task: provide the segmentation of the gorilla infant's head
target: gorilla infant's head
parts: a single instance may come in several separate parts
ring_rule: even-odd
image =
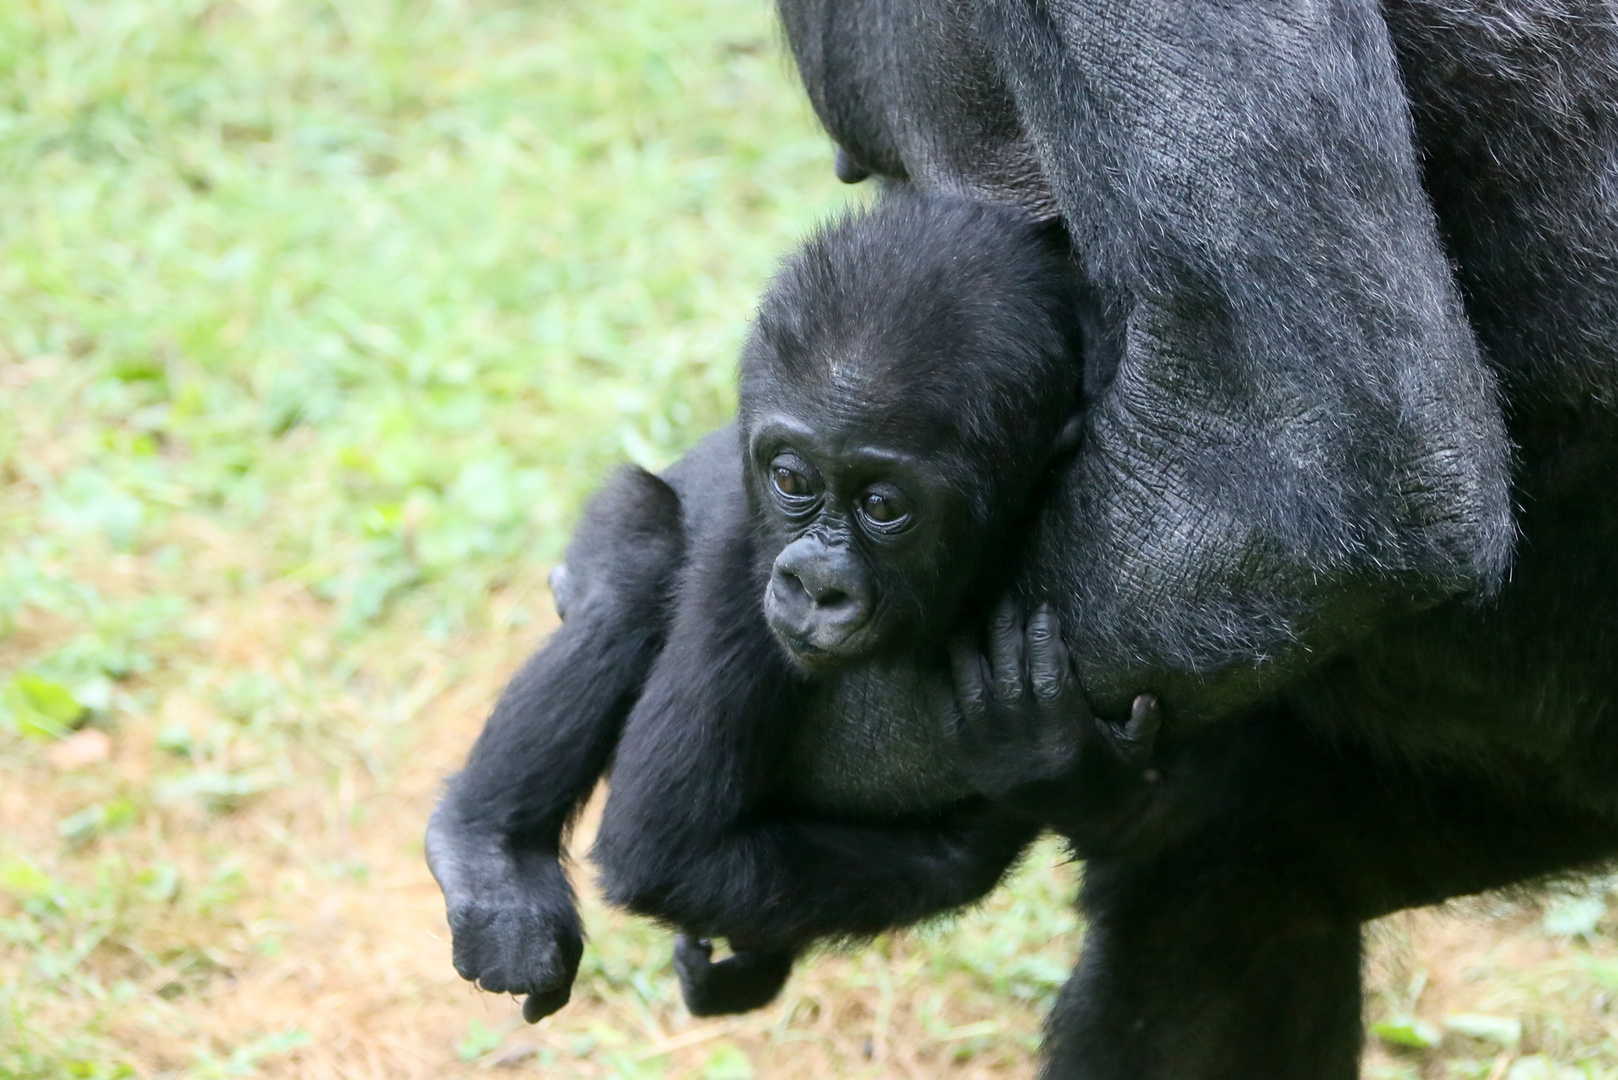
[[[1082,368],[1078,279],[1059,228],[1032,222],[1014,210],[899,192],[825,227],[789,260],[770,285],[743,357],[740,415],[749,496],[762,558],[773,559],[764,604],[770,627],[799,666],[814,671],[930,645],[949,629],[997,559],[1054,458],[1075,443]]]

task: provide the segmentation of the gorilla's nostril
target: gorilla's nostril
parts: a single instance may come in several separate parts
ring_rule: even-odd
[[[846,591],[840,588],[832,587],[822,591],[814,597],[815,606],[827,608],[842,606],[851,601]]]

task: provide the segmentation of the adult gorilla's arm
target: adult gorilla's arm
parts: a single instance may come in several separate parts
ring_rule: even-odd
[[[1173,723],[1210,719],[1235,709],[1383,619],[1498,583],[1510,560],[1509,452],[1494,383],[1466,323],[1420,179],[1404,95],[1377,0],[1199,2],[1183,0],[981,0],[980,31],[990,44],[1085,267],[1105,299],[1107,330],[1097,357],[1113,374],[1096,398],[1080,455],[1047,506],[1027,588],[1056,598],[1089,693],[1102,712],[1123,713],[1136,692],[1156,691]]]

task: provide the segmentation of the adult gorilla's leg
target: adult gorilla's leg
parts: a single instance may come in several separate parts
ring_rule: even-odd
[[[1360,932],[1358,923],[1319,917],[1307,904],[1287,905],[1285,884],[1209,878],[1190,890],[1155,879],[1157,867],[1093,861],[1087,868],[1084,903],[1090,924],[1081,961],[1049,1019],[1047,1078],[1071,1080],[1354,1080],[1360,1041]]]
[[[1047,1077],[1057,1080],[1349,1080],[1356,1075],[1360,1040],[1360,925],[1380,915],[1595,862],[1618,848],[1616,824],[1583,808],[1549,801],[1552,779],[1526,763],[1512,763],[1518,784],[1507,790],[1478,777],[1432,774],[1382,759],[1364,748],[1305,737],[1302,720],[1279,709],[1209,733],[1171,755],[1164,768],[1168,798],[1208,813],[1155,851],[1111,852],[1090,858],[1082,901],[1091,926],[1081,963],[1050,1017]],[[1186,819],[1171,808],[1164,821]]]

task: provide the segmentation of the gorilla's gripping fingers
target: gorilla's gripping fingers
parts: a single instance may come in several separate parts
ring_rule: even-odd
[[[1115,725],[1093,715],[1062,639],[1058,617],[1050,606],[1042,604],[1026,615],[1022,604],[1010,599],[1001,602],[989,624],[987,656],[967,637],[957,637],[949,646],[958,702],[956,737],[961,766],[974,786],[989,800],[1034,816],[1077,839],[1134,815],[1159,775],[1152,765],[1160,718],[1156,697],[1144,693],[1135,698],[1128,721]]]

